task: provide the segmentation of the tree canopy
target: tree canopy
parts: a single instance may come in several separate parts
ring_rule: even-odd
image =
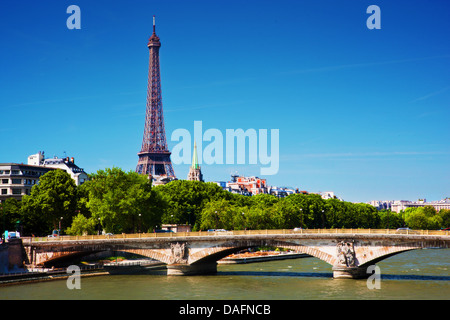
[[[94,224],[99,226],[107,232],[116,233],[125,233],[142,231],[146,231],[159,221],[158,211],[156,209],[158,202],[155,196],[151,192],[151,184],[147,177],[132,171],[127,172],[115,167],[111,169],[100,170],[96,173],[91,175],[90,180],[84,183],[80,188],[85,196],[85,206],[90,212]]]
[[[325,228],[396,228],[406,226],[416,229],[437,229],[450,226],[450,210],[442,210],[438,212],[432,207],[410,208],[399,214],[386,210],[379,211],[371,205],[360,203],[354,203],[333,199],[324,200],[318,194],[293,194],[281,199],[268,194],[247,196],[226,192],[216,184],[196,181],[176,180],[165,185],[153,186],[147,177],[131,171],[126,172],[119,168],[113,167],[91,174],[89,181],[78,187],[67,173],[61,170],[52,170],[41,177],[39,183],[32,188],[31,194],[20,201],[9,199],[3,202],[0,211],[4,228],[11,229],[15,227],[15,223],[20,219],[24,234],[45,235],[60,226],[66,233],[77,235],[105,232],[118,233],[149,232],[161,228],[162,224],[190,224],[194,230],[221,229],[231,230],[254,229]]]
[[[62,170],[52,170],[40,177],[38,184],[34,185],[29,196],[25,195],[22,200],[22,204],[21,213],[24,230],[31,233],[44,235],[50,233],[52,229],[59,229],[60,224],[62,229],[72,223],[72,219],[75,214],[77,203],[77,187],[74,181],[69,174]]]

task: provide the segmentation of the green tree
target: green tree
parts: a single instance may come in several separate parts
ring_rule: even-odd
[[[379,228],[381,224],[381,219],[378,210],[374,207],[368,204],[361,203],[353,204],[354,208],[355,220],[354,228],[366,228],[364,229],[373,228]]]
[[[5,230],[9,230],[14,231],[17,225],[17,221],[21,221],[21,201],[13,198],[8,198],[0,204],[0,224],[2,232]]]
[[[202,211],[205,207],[206,203],[217,200],[222,199],[228,200],[232,199],[231,193],[225,191],[216,184],[209,182],[207,183],[198,181],[176,180],[164,185],[158,186],[153,189],[159,196],[163,203],[160,208],[162,219],[162,223],[190,224],[194,226],[193,230],[201,230],[201,222]]]
[[[300,225],[300,219],[301,216],[298,209],[291,201],[287,200],[289,197],[285,198],[279,199],[279,201],[272,206],[271,211],[272,218],[273,228],[280,229],[288,229],[302,226]]]
[[[405,221],[408,226],[413,229],[428,229],[428,218],[423,211],[424,210],[408,210],[409,208],[406,210],[408,211],[405,216]]]
[[[91,218],[86,218],[83,214],[79,213],[73,220],[71,227],[70,227],[66,229],[66,233],[72,235],[80,235],[94,234],[95,232],[96,222]]]
[[[402,227],[406,224],[401,214],[399,214],[390,210],[383,209],[378,212],[379,217],[380,221],[378,227],[376,228],[389,229],[394,229]]]
[[[404,213],[404,218],[405,222],[410,228],[415,229],[427,229],[431,230],[435,229],[439,229],[443,223],[443,218],[439,215],[437,213],[434,207],[430,206],[424,206],[426,207],[411,208],[407,208]]]
[[[106,232],[119,233],[125,233],[151,230],[155,225],[155,221],[159,221],[158,212],[155,207],[157,204],[151,192],[151,183],[146,176],[140,175],[133,171],[125,172],[121,169],[115,167],[111,169],[100,170],[96,173],[91,175],[91,179],[83,184],[83,191],[88,198],[84,201],[86,206],[92,214],[92,219],[103,227]]]
[[[206,203],[204,208],[201,214],[201,220],[200,229],[203,230],[212,229],[216,229],[237,230],[245,228],[245,215],[241,213],[245,211],[244,208],[233,205],[229,200],[223,199],[215,200]]]
[[[345,217],[345,210],[346,210],[344,202],[337,199],[329,199],[325,200],[325,206],[326,210],[325,211],[326,219],[325,228],[341,228],[344,226],[343,219],[344,215]]]
[[[22,220],[24,229],[27,233],[38,234],[42,235],[51,232],[52,229],[59,229],[60,224],[62,229],[66,226],[70,225],[75,214],[77,203],[77,188],[75,183],[68,173],[62,170],[52,170],[40,177],[39,184],[33,186],[30,196],[25,195],[22,200]]]
[[[441,228],[446,228],[450,227],[450,210],[448,209],[442,209],[439,211],[439,215],[442,219],[442,221]]]

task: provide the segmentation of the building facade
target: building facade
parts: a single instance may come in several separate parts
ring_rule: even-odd
[[[18,200],[22,199],[23,195],[30,195],[33,186],[38,183],[40,177],[46,173],[55,169],[48,167],[30,165],[13,163],[0,163],[0,202],[4,201],[8,198],[14,198]]]
[[[392,200],[373,200],[367,203],[368,204],[373,206],[379,210],[391,210],[392,208],[392,204],[395,202]]]
[[[18,200],[22,199],[23,195],[30,195],[32,187],[39,183],[39,178],[49,171],[58,169],[63,170],[69,174],[77,186],[78,186],[88,180],[88,175],[84,170],[76,165],[73,157],[59,158],[55,157],[50,159],[45,159],[43,151],[28,157],[28,164],[6,163],[0,163],[0,202],[2,202],[8,198],[14,198]]]
[[[232,180],[226,184],[229,191],[233,193],[237,193],[247,195],[251,195],[264,194],[268,193],[268,191],[266,183],[266,179],[262,179],[254,176],[250,177],[246,177],[242,176],[232,175]]]
[[[403,210],[405,210],[409,208],[415,208],[429,206],[433,206],[438,213],[441,209],[445,209],[450,210],[450,199],[446,199],[438,201],[426,202],[426,199],[425,199],[414,202],[405,200],[401,200],[393,201],[392,205],[391,206],[391,211],[393,211],[399,213]]]
[[[45,159],[43,151],[36,154],[28,156],[28,165],[40,166],[49,168],[60,169],[68,173],[75,182],[76,185],[78,186],[82,184],[88,180],[88,175],[83,169],[78,167],[75,163],[74,157],[57,158],[56,157]]]

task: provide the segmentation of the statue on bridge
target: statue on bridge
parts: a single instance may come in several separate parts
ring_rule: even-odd
[[[337,256],[339,264],[348,267],[355,267],[356,265],[356,258],[354,246],[354,242],[346,242],[342,241],[337,243]]]
[[[187,263],[186,254],[186,244],[177,242],[176,243],[172,243],[170,244],[172,256],[172,260],[171,263],[174,264],[183,264]]]

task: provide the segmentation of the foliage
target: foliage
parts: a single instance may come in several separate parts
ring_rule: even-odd
[[[239,230],[245,228],[244,215],[240,212],[243,210],[239,207],[235,206],[228,200],[222,199],[207,202],[204,208],[201,213],[201,221],[200,228],[201,230],[214,229]]]
[[[89,210],[92,216],[91,219],[99,223],[106,232],[117,233],[125,233],[134,232],[151,229],[159,219],[157,210],[155,210],[154,201],[151,191],[151,184],[147,177],[132,171],[127,172],[115,167],[111,169],[100,170],[91,176],[91,180],[85,182],[82,186],[83,193],[88,197],[84,204]]]
[[[21,202],[11,199],[6,200],[0,209],[2,221],[7,229],[14,229],[16,220],[20,220],[25,234],[45,235],[62,223],[66,233],[76,235],[96,233],[102,231],[114,233],[150,232],[164,224],[191,224],[194,231],[212,229],[240,230],[249,229],[333,228],[388,228],[393,229],[405,226],[416,229],[437,229],[450,226],[450,210],[441,210],[438,214],[432,207],[410,208],[400,214],[386,210],[377,211],[374,207],[367,204],[346,202],[335,199],[323,200],[319,194],[293,194],[281,199],[269,194],[246,196],[231,193],[223,190],[217,184],[194,181],[176,180],[164,185],[153,187],[147,177],[131,171],[126,172],[116,167],[98,171],[90,176],[90,180],[77,188],[68,174],[61,170],[53,170],[42,176],[38,185],[34,186],[30,196],[24,196]]]
[[[7,230],[14,231],[17,226],[17,221],[20,221],[21,217],[21,201],[13,198],[8,198],[2,203],[0,203],[0,217],[1,215],[0,225],[2,226],[2,230]]]
[[[231,194],[223,190],[215,183],[208,183],[196,181],[176,180],[164,185],[155,187],[152,191],[159,195],[162,202],[159,208],[161,212],[161,223],[170,224],[190,224],[194,226],[193,230],[199,230],[201,222],[201,213],[206,203],[220,199],[231,199]]]
[[[324,200],[318,195],[293,194],[285,198],[277,198],[271,195],[262,194],[250,197],[250,201],[244,203],[233,200],[221,200],[208,202],[201,214],[201,229],[217,228],[222,229],[286,229],[298,227],[307,228],[380,228],[382,219],[375,207],[365,204],[355,204],[334,199]]]
[[[71,224],[77,205],[77,188],[75,183],[68,173],[62,170],[52,170],[40,177],[39,184],[34,185],[29,196],[24,196],[22,202],[22,220],[24,227],[24,231],[36,234],[44,235],[50,233],[52,229],[58,229],[60,223],[62,228]]]
[[[398,214],[389,210],[384,209],[378,212],[378,214],[380,218],[380,223],[379,228],[386,229],[396,229],[404,226],[405,222],[401,214]]]
[[[80,235],[94,234],[96,225],[96,222],[91,218],[86,218],[83,214],[79,213],[73,220],[71,227],[70,227],[66,229],[66,233],[72,235]]]
[[[426,229],[431,230],[440,229],[443,223],[443,219],[442,216],[438,215],[434,207],[430,206],[424,206],[426,207],[411,208],[407,208],[404,213],[404,219],[409,228],[416,229]]]
[[[441,227],[443,228],[447,228],[450,227],[450,210],[448,209],[441,209],[438,214],[441,217],[442,221]]]

